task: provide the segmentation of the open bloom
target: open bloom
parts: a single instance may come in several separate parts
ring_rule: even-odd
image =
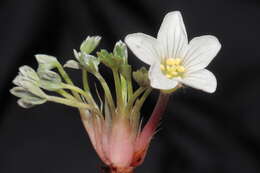
[[[187,34],[181,14],[178,10],[167,14],[162,23],[156,39],[148,35],[141,33],[130,34],[126,36],[125,41],[128,46],[139,59],[151,66],[149,73],[149,77],[152,87],[163,90],[170,90],[182,84],[211,93],[215,92],[217,84],[215,76],[209,71],[205,69],[216,55],[220,49],[221,45],[216,37],[210,35],[206,35],[194,38],[188,43]]]

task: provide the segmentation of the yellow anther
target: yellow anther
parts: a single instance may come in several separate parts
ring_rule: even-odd
[[[169,73],[173,76],[177,76],[178,74],[178,72],[174,71],[170,71]]]
[[[168,74],[166,74],[167,79],[168,78],[172,78],[172,75]]]
[[[176,63],[175,59],[171,58],[167,58],[169,59],[166,59],[166,65],[171,65],[169,66],[174,65],[176,64]]]
[[[160,68],[162,72],[167,78],[172,79],[172,78],[181,76],[185,71],[185,69],[181,64],[181,59],[177,58],[173,59],[174,58],[169,58],[162,62],[162,65],[161,63]]]
[[[180,65],[181,61],[181,59],[177,58],[175,60],[175,64],[178,65]]]
[[[185,68],[182,66],[178,66],[177,69],[177,71],[181,73],[185,71]]]

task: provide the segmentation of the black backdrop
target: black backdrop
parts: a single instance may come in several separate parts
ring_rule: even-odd
[[[260,20],[260,3],[256,0],[149,0],[131,0],[127,1],[119,0],[22,0],[1,0],[0,5],[0,93],[1,104],[0,123],[0,173],[74,173],[99,172],[100,162],[91,146],[88,138],[80,121],[77,110],[57,104],[49,103],[27,110],[17,107],[16,98],[7,91],[12,87],[11,81],[17,73],[18,67],[25,64],[36,67],[36,62],[33,55],[37,53],[44,53],[56,56],[63,62],[72,57],[72,49],[77,48],[83,39],[88,35],[102,35],[103,39],[100,47],[111,49],[116,40],[123,39],[127,33],[142,32],[155,36],[163,18],[166,13],[173,10],[181,10],[190,40],[194,36],[209,34],[217,36],[221,42],[223,46],[217,57],[208,68],[216,75],[218,82],[218,88],[216,93],[210,95],[189,88],[178,91],[171,99],[170,104],[162,122],[161,129],[154,139],[144,164],[138,168],[136,172],[163,173],[255,173],[260,172],[260,118],[259,114],[260,64],[259,42]],[[143,115],[148,117],[156,100],[157,93],[153,92],[143,110]],[[136,68],[144,65],[130,53],[130,62]],[[72,72],[73,79],[80,80],[80,73]]]

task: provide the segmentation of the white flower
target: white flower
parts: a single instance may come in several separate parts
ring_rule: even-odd
[[[216,37],[210,35],[206,35],[194,38],[188,43],[187,34],[181,14],[178,10],[167,14],[164,19],[158,32],[157,39],[148,35],[141,33],[130,34],[126,36],[125,41],[128,46],[139,59],[151,66],[149,73],[149,77],[152,87],[163,90],[170,90],[181,84],[182,84],[211,93],[215,92],[217,84],[215,76],[209,71],[205,69],[216,55],[220,49],[221,45]]]

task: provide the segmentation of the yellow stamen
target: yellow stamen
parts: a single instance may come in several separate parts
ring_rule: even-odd
[[[167,78],[172,79],[172,78],[182,76],[185,71],[185,67],[183,65],[182,67],[181,59],[179,58],[169,58],[167,59],[161,63],[160,68],[162,72]]]

